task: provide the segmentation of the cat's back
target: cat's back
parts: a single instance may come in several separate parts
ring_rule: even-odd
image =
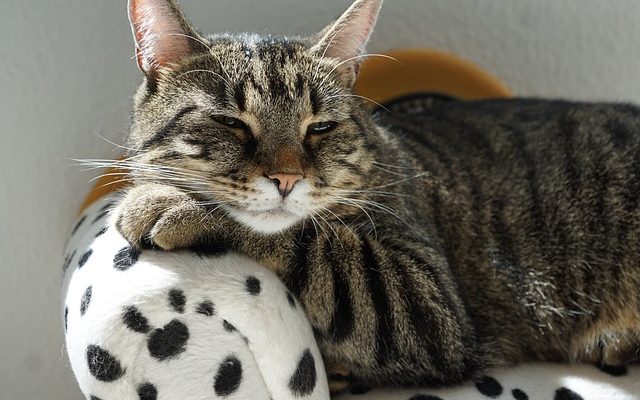
[[[599,151],[622,151],[629,150],[640,144],[640,106],[629,104],[576,102],[557,100],[527,99],[501,99],[477,101],[459,101],[427,96],[415,96],[393,102],[388,106],[389,112],[379,113],[382,123],[401,135],[402,139],[412,145],[416,142],[433,152],[449,153],[453,156],[461,151],[468,158],[480,153],[497,161],[511,158],[514,144],[519,152],[533,146],[530,150],[549,148],[560,143],[564,144],[567,152],[593,153]]]
[[[618,292],[637,293],[633,282],[640,281],[640,119],[640,108],[634,105],[515,99],[468,102],[440,100],[413,101],[402,106],[391,104],[391,112],[379,118],[397,140],[400,153],[412,158],[434,177],[440,186],[417,190],[419,199],[414,206],[424,227],[433,226],[430,232],[440,239],[440,248],[468,301],[471,314],[487,337],[500,337],[504,324],[484,325],[480,322],[489,319],[515,324],[512,317],[517,314],[525,321],[516,335],[506,342],[528,339],[533,354],[546,358],[556,350],[558,359],[566,358],[564,336],[583,325],[595,323],[582,309],[615,307],[604,299],[615,299]],[[546,336],[539,336],[539,325],[550,328]],[[600,299],[596,306],[587,299]]]
[[[460,101],[417,97],[390,104],[390,111],[380,114],[381,125],[388,127],[407,156],[413,156],[425,169],[439,178],[448,189],[463,185],[477,196],[484,192],[494,197],[518,191],[538,191],[540,197],[547,197],[545,191],[558,191],[562,188],[574,195],[587,194],[595,188],[612,185],[629,198],[639,194],[620,187],[637,182],[640,177],[640,107],[628,104],[592,103],[530,99],[508,99],[477,101]]]
[[[400,152],[413,159],[440,182],[447,199],[442,199],[445,224],[456,230],[456,221],[462,218],[475,220],[473,229],[483,229],[496,223],[496,218],[503,220],[502,234],[512,237],[524,235],[552,238],[567,230],[566,238],[556,238],[562,244],[554,243],[549,250],[563,249],[570,238],[581,245],[598,240],[598,236],[627,224],[627,218],[640,218],[640,107],[628,104],[586,103],[529,99],[513,99],[478,101],[456,101],[416,98],[390,105],[391,112],[381,117],[381,122],[389,128],[397,139]],[[427,205],[434,200],[431,191],[424,191],[421,201]],[[432,219],[433,207],[424,206],[425,218]]]

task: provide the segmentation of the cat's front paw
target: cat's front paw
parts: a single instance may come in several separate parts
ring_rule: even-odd
[[[189,247],[202,237],[206,231],[204,223],[206,216],[206,209],[198,204],[195,200],[175,187],[157,184],[143,184],[130,187],[115,209],[112,218],[118,231],[132,244],[139,247],[150,244],[166,250]]]

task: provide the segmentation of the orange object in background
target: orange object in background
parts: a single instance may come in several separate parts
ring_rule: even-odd
[[[89,206],[94,202],[106,195],[110,193],[126,187],[129,183],[125,179],[127,175],[127,171],[119,168],[108,168],[101,177],[97,179],[96,183],[85,198],[80,207],[78,213],[80,214]]]
[[[357,93],[374,101],[381,103],[407,95],[422,92],[427,92],[433,94],[441,94],[465,100],[475,100],[493,98],[509,97],[513,94],[502,82],[484,70],[472,63],[445,52],[435,50],[419,49],[403,49],[390,51],[384,54],[396,60],[385,57],[371,56],[362,64],[359,77],[355,87]]]
[[[407,95],[423,92],[446,95],[465,100],[474,100],[490,98],[511,97],[511,91],[496,78],[472,63],[445,52],[425,49],[392,50],[384,55],[391,57],[368,57],[361,67],[359,76],[355,86],[356,93],[379,103],[389,101]],[[110,169],[97,182],[82,204],[80,212],[96,200],[107,194],[128,185],[123,181],[125,170]]]

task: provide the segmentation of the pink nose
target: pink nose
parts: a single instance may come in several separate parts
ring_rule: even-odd
[[[275,183],[278,188],[279,192],[283,198],[290,194],[296,182],[304,178],[303,176],[298,174],[281,174],[277,173],[279,174],[274,174],[267,176]]]

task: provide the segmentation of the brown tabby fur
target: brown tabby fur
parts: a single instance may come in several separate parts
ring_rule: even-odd
[[[640,110],[635,106],[518,99],[474,102],[435,101],[414,112],[402,108],[371,114],[352,90],[334,61],[311,53],[312,40],[223,34],[195,44],[192,55],[147,77],[136,97],[129,145],[131,160],[121,163],[131,169],[134,183],[114,213],[119,230],[136,245],[152,244],[165,249],[191,247],[210,252],[232,249],[249,255],[275,271],[303,303],[326,360],[347,366],[359,380],[373,384],[446,384],[472,378],[489,367],[532,360],[583,361],[620,364],[635,360],[640,340]],[[229,217],[226,207],[244,208],[257,201],[255,182],[272,171],[300,167],[312,188],[308,201],[324,207],[282,232],[263,234]],[[317,115],[340,123],[333,132],[307,136],[300,125]],[[222,110],[244,119],[252,131],[226,128],[209,118]]]

